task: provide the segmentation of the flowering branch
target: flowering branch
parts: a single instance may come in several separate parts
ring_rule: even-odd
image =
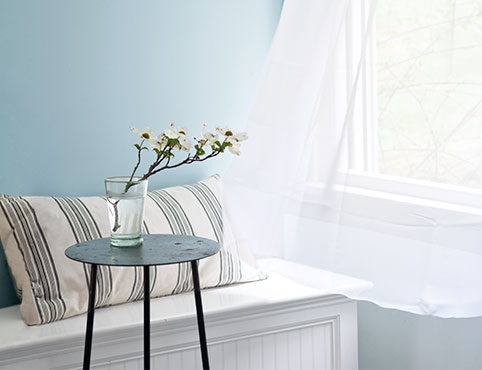
[[[134,127],[130,129],[142,139],[140,143],[134,145],[138,151],[138,160],[130,177],[130,179],[125,188],[125,192],[136,183],[132,181],[141,161],[141,152],[149,149],[142,145],[147,141],[152,149],[156,154],[155,160],[149,167],[147,171],[140,179],[145,180],[151,176],[164,170],[178,167],[196,162],[201,162],[214,157],[222,153],[227,149],[236,155],[240,155],[240,143],[248,138],[245,132],[235,134],[233,131],[227,128],[216,128],[217,134],[206,132],[206,124],[203,125],[202,134],[202,139],[194,139],[196,143],[194,146],[195,152],[192,156],[190,152],[193,148],[191,141],[186,136],[187,130],[181,126],[177,127],[171,123],[171,128],[166,130],[157,137],[149,127],[146,127],[141,131]],[[187,157],[183,160],[175,164],[170,164],[176,150],[188,152]],[[219,139],[219,134],[225,137],[221,142]],[[208,155],[206,149],[211,151]]]

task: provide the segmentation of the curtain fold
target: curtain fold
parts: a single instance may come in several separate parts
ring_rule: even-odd
[[[310,164],[311,151],[318,118],[322,110],[328,109],[327,115],[336,115],[331,104],[321,104],[328,100],[336,104],[333,92],[338,89],[333,82],[327,85],[337,61],[332,56],[340,52],[340,43],[347,1],[316,1],[285,1],[255,102],[246,127],[250,138],[244,146],[243,157],[228,170],[224,178],[227,190],[227,208],[235,212],[230,212],[240,244],[252,249],[256,256],[274,256],[283,257],[283,237],[282,233],[285,214],[291,209],[291,213],[297,213],[303,197],[304,186]],[[335,127],[332,143],[336,147],[339,135]],[[333,157],[334,149],[325,153]]]

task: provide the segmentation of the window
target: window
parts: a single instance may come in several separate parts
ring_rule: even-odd
[[[349,93],[357,80],[353,111],[353,124],[347,137],[349,172],[341,174],[339,182],[358,195],[372,199],[388,199],[404,206],[408,203],[439,208],[456,206],[481,208],[482,194],[482,0],[406,0],[385,0],[377,2],[375,18],[370,20],[372,0],[364,0],[350,3],[337,60],[345,60],[339,64],[341,71],[336,99],[345,99],[347,107],[351,98]],[[322,162],[333,148],[314,148],[308,187],[309,199],[316,200],[317,189],[323,188],[327,170]],[[316,135],[321,138],[326,137],[325,126],[321,124]]]
[[[482,189],[482,0],[410,0],[406,1],[386,0],[377,2],[376,19],[376,58],[378,114],[378,151],[376,167],[378,173]]]

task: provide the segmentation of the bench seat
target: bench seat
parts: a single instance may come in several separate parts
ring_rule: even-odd
[[[358,291],[368,288],[369,284],[360,280],[315,269],[307,269],[293,263],[279,260],[260,260],[261,267],[269,273],[269,279],[262,281],[203,290],[202,294],[210,359],[212,369],[357,369],[357,337],[356,302],[335,293],[340,286]],[[86,321],[86,314],[40,326],[28,327],[23,322],[17,305],[0,309],[0,369],[81,369]],[[201,364],[193,293],[151,299],[151,363],[153,369],[201,369]],[[92,359],[92,369],[143,369],[143,302],[137,302],[98,309],[95,312]]]

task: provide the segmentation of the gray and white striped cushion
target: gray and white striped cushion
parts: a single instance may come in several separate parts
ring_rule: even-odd
[[[64,254],[66,247],[83,241],[110,236],[105,199],[101,197],[66,198],[62,197],[12,197],[0,195],[0,237],[21,301],[21,315],[28,325],[44,324],[86,312],[88,298],[89,266],[69,260]],[[234,243],[223,242],[232,239],[229,225],[223,222],[221,181],[217,175],[203,181],[190,185],[174,187],[149,192],[146,201],[144,229],[146,233],[165,233],[195,235],[216,240],[222,244],[221,253],[201,261],[200,266],[201,284],[203,288],[257,280],[265,278],[265,274],[247,265],[237,257]],[[98,273],[96,306],[100,307],[143,299],[143,276],[141,268],[101,266]],[[151,296],[155,297],[185,292],[192,289],[191,272],[188,263],[151,268]]]

